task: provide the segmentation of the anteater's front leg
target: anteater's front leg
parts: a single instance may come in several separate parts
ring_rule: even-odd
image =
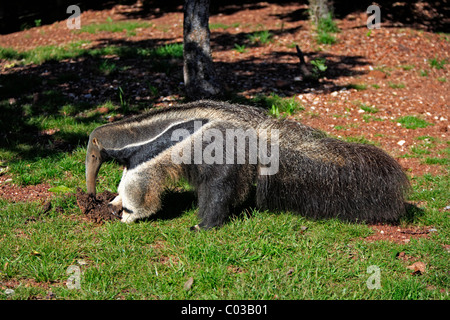
[[[160,197],[164,189],[164,180],[161,172],[152,168],[148,168],[144,169],[133,169],[128,171],[121,181],[119,188],[119,195],[122,201],[122,209],[123,209],[121,222],[130,223],[143,218],[148,217],[157,212],[161,207],[161,202]]]
[[[128,169],[124,168],[121,181],[119,184],[118,189],[118,196],[115,197],[108,205],[108,207],[112,214],[117,216],[122,209],[122,196],[124,192],[124,183],[126,176],[127,170]]]

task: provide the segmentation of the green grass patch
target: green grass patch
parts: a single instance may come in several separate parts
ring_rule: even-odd
[[[317,58],[319,59],[314,59],[310,61],[311,65],[313,66],[312,70],[313,78],[314,78],[318,79],[320,76],[324,74],[328,67],[326,65],[326,59],[322,58]]]
[[[320,19],[319,20],[317,24],[317,29],[324,32],[335,33],[341,32],[333,18],[332,14],[330,12],[327,17]]]
[[[95,34],[101,32],[126,32],[128,36],[132,36],[136,35],[135,30],[139,28],[148,28],[153,26],[151,23],[139,21],[114,21],[110,18],[108,18],[107,21],[108,22],[95,24],[83,25],[81,29],[73,32],[80,33],[86,32],[88,33]]]
[[[117,65],[113,62],[110,61],[106,59],[101,61],[98,67],[99,72],[104,75],[108,76],[114,74],[117,70]]]
[[[114,300],[119,299],[230,299],[234,300],[287,299],[371,299],[375,300],[398,299],[447,299],[449,282],[448,273],[448,253],[443,246],[450,240],[450,224],[447,217],[440,210],[447,205],[449,189],[448,177],[425,176],[413,179],[413,193],[409,200],[427,203],[425,212],[415,224],[433,226],[439,230],[428,239],[414,240],[406,244],[397,244],[385,241],[367,242],[364,238],[372,234],[373,230],[364,224],[347,223],[336,220],[312,220],[290,213],[278,213],[249,209],[246,214],[235,217],[221,228],[203,232],[191,232],[188,228],[198,222],[196,204],[187,202],[186,208],[172,218],[163,217],[129,225],[116,221],[99,226],[85,221],[70,190],[84,186],[85,144],[89,130],[102,122],[93,116],[89,117],[91,123],[79,122],[75,119],[63,121],[62,115],[49,118],[32,115],[31,124],[41,129],[60,128],[60,134],[76,134],[82,132],[84,142],[72,152],[44,153],[16,161],[17,156],[7,155],[8,148],[2,148],[1,157],[8,166],[15,182],[26,184],[45,181],[50,183],[55,193],[51,209],[45,213],[40,203],[13,203],[0,199],[0,280],[18,284],[13,287],[14,294],[0,294],[0,299],[34,299],[45,298],[50,290],[56,299]],[[122,172],[121,167],[113,162],[105,162],[99,173],[98,191],[116,191]],[[413,276],[407,266],[412,263],[395,258],[401,251],[427,264],[427,271],[419,276]],[[367,285],[370,275],[367,269],[376,265],[380,271],[380,289],[370,289]],[[79,288],[71,289],[67,285],[73,269],[79,270]],[[194,283],[187,291],[183,287],[190,277]],[[271,102],[291,100],[272,95]],[[180,183],[181,192],[189,187]],[[21,181],[33,178],[37,181]]]
[[[358,84],[350,83],[351,84],[347,84],[346,87],[350,89],[354,89],[360,91],[365,90],[367,89],[367,85],[363,83]]]
[[[189,227],[198,222],[195,208],[187,209],[175,218],[146,221],[129,225],[116,221],[99,226],[83,221],[73,195],[56,195],[53,208],[44,215],[39,203],[10,203],[0,199],[0,231],[2,235],[0,250],[0,276],[2,280],[20,283],[9,296],[2,294],[0,299],[34,299],[47,297],[49,290],[58,299],[74,300],[159,299],[251,300],[346,299],[354,300],[433,299],[448,299],[448,254],[442,245],[448,243],[450,227],[448,220],[437,210],[448,200],[448,179],[428,175],[413,180],[415,189],[411,199],[423,201],[434,199],[431,208],[427,209],[419,224],[434,225],[438,231],[428,239],[414,240],[407,244],[398,244],[385,241],[367,242],[364,238],[374,233],[367,225],[347,223],[335,220],[312,221],[289,213],[276,214],[252,209],[248,215],[235,218],[221,228],[197,233],[189,231]],[[426,273],[414,277],[407,267],[412,263],[397,258],[399,251],[427,264]],[[368,273],[372,265],[379,269],[380,288],[371,290],[367,284],[372,274]],[[79,289],[69,289],[67,283],[74,269],[79,271]],[[190,277],[194,280],[189,290],[182,288]],[[101,172],[101,183],[113,187],[114,181],[103,181]]]
[[[245,45],[243,45],[235,44],[234,46],[234,50],[240,53],[244,53],[247,52],[247,49]]]
[[[258,31],[248,35],[248,39],[252,45],[257,45],[259,44],[264,45],[269,43],[273,41],[273,35],[270,31],[266,30],[261,30],[263,31]]]
[[[448,158],[428,157],[424,160],[425,165],[426,164],[439,165],[446,165],[446,166],[450,165],[450,159]]]
[[[347,136],[349,137],[345,137],[342,139],[348,142],[365,144],[379,146],[379,144],[378,142],[374,142],[368,139],[363,136]]]
[[[8,48],[4,48],[0,47],[0,59],[4,59],[22,64],[28,64],[32,63],[39,64],[50,61],[60,61],[66,59],[75,59],[83,56],[87,56],[97,58],[101,58],[104,56],[116,56],[122,58],[136,58],[147,59],[152,69],[157,72],[161,72],[170,73],[175,66],[173,60],[182,59],[183,55],[183,45],[179,43],[168,44],[161,46],[151,48],[131,46],[112,46],[93,48],[85,47],[90,42],[84,41],[78,41],[66,45],[37,47],[33,49],[21,52]],[[113,74],[118,71],[117,64],[109,60],[104,59],[99,62],[98,68],[99,72],[108,75]],[[28,85],[19,79],[19,82],[22,82],[21,86]],[[13,78],[15,75],[6,75],[5,77]],[[73,74],[69,77],[78,77]],[[10,87],[15,87],[12,83]]]
[[[336,38],[333,34],[340,32],[340,30],[337,26],[336,22],[333,19],[333,17],[331,13],[327,16],[327,17],[319,19],[316,25],[316,40],[318,44],[324,44],[331,45],[337,42]]]
[[[318,32],[318,33],[316,36],[316,40],[318,44],[322,44],[331,45],[336,43],[337,41],[336,37],[333,35],[327,32]]]
[[[405,117],[398,118],[396,121],[401,124],[404,128],[410,129],[425,128],[433,124],[430,123],[422,119],[415,116],[403,116]]]
[[[431,67],[439,70],[444,68],[444,66],[449,62],[445,59],[440,60],[436,57],[429,60],[429,63]]]
[[[267,96],[263,95],[259,95],[252,99],[251,103],[257,106],[262,107],[268,109],[268,114],[272,116],[277,117],[292,115],[296,112],[300,111],[304,109],[299,101],[295,99],[295,96],[288,98],[282,97],[274,93],[270,94],[272,95]]]
[[[388,84],[390,88],[395,89],[401,89],[406,87],[407,86],[403,83],[399,83],[389,82]]]
[[[197,208],[194,199],[187,198],[186,205],[178,212],[167,211],[151,219],[128,225],[117,221],[98,225],[84,220],[72,191],[79,187],[85,190],[85,166],[86,146],[89,134],[96,127],[106,123],[105,113],[97,109],[106,108],[109,115],[130,107],[126,90],[117,91],[122,98],[120,106],[108,101],[97,106],[70,101],[55,89],[41,92],[38,104],[11,102],[7,98],[25,95],[43,84],[40,76],[3,75],[0,105],[2,136],[0,140],[0,168],[5,168],[13,183],[24,186],[46,183],[54,195],[51,208],[45,212],[40,202],[14,202],[0,199],[0,281],[13,289],[13,293],[0,292],[0,300],[13,299],[17,300],[44,299],[51,293],[56,299],[77,300],[155,299],[254,300],[344,299],[361,300],[418,299],[448,299],[450,280],[448,274],[448,253],[444,246],[450,242],[450,223],[445,208],[448,204],[450,186],[448,176],[427,175],[412,178],[413,192],[408,200],[424,205],[424,213],[413,221],[414,226],[432,226],[437,229],[429,238],[398,244],[385,241],[369,242],[364,239],[374,232],[368,225],[331,220],[311,220],[288,212],[275,213],[249,208],[220,228],[204,232],[190,232],[189,227],[198,223]],[[95,57],[99,73],[120,72],[119,66],[101,56],[109,54],[125,57],[143,57],[149,60],[168,60],[182,58],[182,44],[174,44],[156,48],[112,47],[90,49],[77,44],[72,52],[48,54],[39,59],[59,59],[70,54],[74,57],[89,55]],[[273,116],[282,117],[304,109],[295,97],[272,95],[255,97],[252,102],[267,109]],[[118,163],[111,161],[103,163],[98,176],[98,192],[109,191],[116,192],[123,170]],[[426,273],[414,277],[407,267],[412,263],[395,257],[401,251],[427,264]],[[367,285],[371,265],[380,269],[380,289],[370,289]],[[167,204],[180,202],[191,188],[182,181]],[[13,60],[25,59],[35,53],[5,50],[3,54]],[[431,137],[421,136],[419,148],[427,150],[438,142]],[[67,285],[74,269],[79,271],[79,289],[71,289]],[[347,141],[375,144],[363,137],[348,137]],[[76,74],[64,74],[60,81],[78,81]],[[184,285],[189,278],[193,279],[192,287],[185,290]],[[153,88],[152,94],[157,94],[157,88]],[[439,161],[430,157],[430,162]]]
[[[30,50],[19,52],[13,49],[9,48],[0,48],[0,58],[8,60],[17,60],[21,61],[26,64],[32,63],[37,64],[41,64],[44,62],[53,60],[58,61],[71,58],[77,57],[81,55],[87,51],[81,46],[88,43],[87,41],[79,41],[68,44],[57,46],[52,45],[50,46],[40,46]]]
[[[363,110],[368,113],[377,113],[379,110],[374,106],[370,106],[366,104],[362,103],[360,105],[360,109]]]
[[[364,119],[362,120],[366,122],[375,121],[385,121],[381,118],[370,115],[365,114],[361,117]]]
[[[211,30],[215,30],[219,29],[226,30],[230,28],[238,28],[240,25],[240,23],[233,23],[229,25],[228,24],[218,23],[210,23],[209,25],[209,29]]]
[[[411,70],[415,68],[415,65],[400,65],[399,67],[404,70],[407,71]]]
[[[419,74],[421,75],[419,76],[426,77],[427,77],[429,73],[427,70],[422,69],[423,70],[420,70]]]

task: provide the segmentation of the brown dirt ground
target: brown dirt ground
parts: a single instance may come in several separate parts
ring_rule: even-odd
[[[96,197],[90,196],[84,192],[83,192],[81,188],[77,188],[76,197],[77,203],[83,214],[85,214],[88,219],[92,221],[100,224],[106,221],[110,221],[120,219],[120,212],[118,215],[114,215],[109,211],[107,206],[109,202],[113,200],[117,195],[108,191],[98,194]]]
[[[308,9],[305,4],[277,4],[263,2],[252,5],[246,4],[237,10],[211,15],[210,23],[231,25],[239,24],[235,27],[212,29],[211,34],[213,56],[217,70],[229,90],[248,98],[261,94],[274,93],[290,97],[294,96],[306,108],[292,117],[337,137],[364,137],[387,151],[397,159],[411,177],[426,174],[448,174],[445,166],[425,164],[421,158],[402,157],[411,152],[411,148],[424,142],[417,137],[429,136],[435,138],[434,147],[429,149],[429,157],[445,157],[443,150],[447,147],[449,130],[450,77],[448,64],[441,69],[430,68],[430,59],[436,58],[450,62],[450,43],[448,35],[434,33],[382,20],[381,29],[374,29],[369,33],[366,27],[367,13],[352,13],[337,21],[341,32],[336,35],[338,42],[333,45],[318,45],[314,39],[311,24],[300,13]],[[66,20],[23,31],[0,36],[0,46],[24,50],[45,45],[59,45],[81,40],[90,40],[89,46],[94,47],[123,42],[130,44],[148,41],[157,44],[182,42],[182,6],[171,12],[161,14],[156,10],[146,15],[140,15],[141,7],[139,2],[133,5],[117,5],[111,9],[99,11],[84,11],[81,16],[82,25],[103,22],[110,16],[114,21],[135,18],[153,23],[151,28],[136,29],[136,35],[130,36],[123,32],[112,33],[102,32],[94,34],[73,32],[66,28]],[[162,74],[151,75],[132,66],[125,78],[136,77],[136,84],[131,84],[129,90],[136,102],[148,100],[149,92],[139,87],[137,80],[149,77],[160,87],[161,96],[153,101],[156,105],[169,105],[181,97],[179,83]],[[29,201],[50,199],[51,195],[46,184],[34,186],[19,187],[7,182],[8,176],[0,176],[0,197],[13,201]],[[328,68],[325,76],[316,83],[295,80],[299,76],[298,61],[293,44],[298,44],[305,54],[307,62],[317,58],[325,58]],[[105,86],[95,82],[90,86],[84,83],[62,86],[58,89],[74,96],[90,94],[92,104],[109,99],[110,93]],[[384,239],[403,241],[411,238],[428,236],[429,232],[411,231],[393,226],[372,226],[376,233],[367,240]],[[270,30],[274,34],[273,41],[267,45],[248,47],[246,52],[238,53],[234,48],[235,43],[242,43],[248,34],[262,29]],[[413,115],[421,118],[432,124],[426,128],[406,129],[393,120],[405,115]],[[0,60],[0,72],[5,73],[22,71],[26,73],[32,68],[39,70],[39,66],[8,66],[8,62]],[[369,114],[360,109],[361,103],[378,108],[378,113]],[[348,84],[365,84],[366,90],[355,90]],[[89,214],[89,205],[82,205],[84,213]],[[392,88],[393,84],[402,84],[403,88]],[[75,61],[69,60],[63,62],[68,66]],[[368,116],[376,117],[383,121],[375,121]],[[79,192],[76,199],[85,199]],[[421,75],[421,70],[427,71],[427,76]],[[98,202],[91,202],[90,206],[98,206]],[[104,201],[109,195],[97,201]]]

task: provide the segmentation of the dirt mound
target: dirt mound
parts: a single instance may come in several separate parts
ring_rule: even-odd
[[[92,221],[96,223],[102,223],[106,221],[110,221],[122,218],[121,217],[121,211],[116,215],[111,212],[108,207],[108,203],[114,199],[118,195],[108,191],[98,194],[96,198],[83,192],[81,188],[77,188],[76,197],[78,206],[85,215]]]

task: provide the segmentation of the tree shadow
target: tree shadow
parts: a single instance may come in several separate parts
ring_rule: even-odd
[[[344,18],[353,13],[365,12],[370,5],[375,4],[380,7],[381,17],[381,21],[385,26],[394,27],[408,27],[425,30],[433,32],[448,32],[450,29],[450,7],[448,1],[437,1],[433,2],[429,1],[416,0],[400,2],[388,0],[380,0],[375,2],[371,0],[364,0],[360,1],[335,1],[334,6],[334,15],[339,18]]]
[[[269,57],[244,59],[233,63],[216,63],[217,68],[221,78],[234,93],[241,93],[245,91],[252,92],[256,94],[269,94],[274,92],[283,96],[290,96],[312,90],[329,92],[339,90],[344,87],[335,83],[341,77],[362,75],[367,71],[355,70],[355,66],[369,65],[363,56],[356,56],[336,55],[328,53],[306,52],[304,54],[309,60],[320,59],[325,59],[327,68],[326,71],[321,74],[320,78],[304,78],[299,81],[298,79],[301,74],[299,66],[297,62],[287,63],[281,63],[273,62],[282,57],[291,56],[297,56],[294,52],[290,53],[282,52],[272,52]],[[266,62],[267,59],[272,62]]]
[[[22,159],[32,159],[50,156],[63,152],[68,152],[86,144],[89,133],[66,131],[62,128],[57,128],[56,133],[48,133],[40,128],[37,118],[54,118],[58,119],[71,118],[73,122],[86,125],[95,122],[106,123],[107,119],[100,113],[96,113],[92,110],[110,100],[115,106],[121,106],[124,100],[132,106],[128,111],[118,108],[117,112],[125,116],[152,106],[155,99],[161,95],[182,94],[179,84],[182,79],[182,59],[153,53],[151,49],[159,47],[162,43],[166,43],[170,39],[154,39],[137,42],[120,41],[108,39],[101,39],[96,47],[81,52],[68,59],[50,60],[43,63],[12,66],[0,75],[0,148],[19,154]],[[102,70],[102,65],[106,65],[113,69],[111,73]],[[108,54],[110,47],[114,47],[112,54]],[[119,87],[123,92],[122,96],[119,95]]]
[[[418,0],[401,2],[389,0],[380,0],[376,2],[381,8],[381,21],[393,26],[411,27],[436,32],[448,32],[450,21],[450,7],[447,0],[434,2]],[[24,28],[34,26],[37,20],[42,25],[66,19],[70,16],[66,12],[67,7],[71,4],[66,1],[48,0],[33,2],[22,0],[2,1],[0,5],[0,33],[8,33],[18,31]],[[183,3],[177,0],[143,0],[141,7],[137,6],[137,0],[121,0],[120,4],[132,5],[134,10],[125,10],[120,13],[131,19],[153,19],[158,18],[169,12],[183,12]],[[211,17],[218,14],[231,15],[242,10],[257,10],[274,3],[278,5],[306,5],[309,1],[275,0],[269,0],[264,2],[252,0],[229,1],[224,0],[211,1],[210,8]],[[371,0],[364,0],[360,1],[334,1],[334,13],[336,17],[343,18],[353,13],[365,12],[368,6],[375,3]],[[81,11],[109,9],[117,5],[118,1],[108,0],[93,0],[85,1],[81,0],[76,3],[80,6]],[[306,7],[287,14],[278,14],[280,19],[286,21],[295,21],[307,19]]]
[[[40,117],[72,118],[75,123],[86,125],[96,122],[105,123],[109,120],[102,114],[94,112],[95,108],[108,101],[120,107],[124,100],[130,107],[128,111],[118,108],[116,112],[126,116],[141,112],[149,108],[166,97],[184,97],[183,72],[183,55],[159,55],[151,53],[153,49],[168,43],[174,43],[174,39],[169,38],[153,39],[137,41],[112,39],[105,36],[94,46],[68,58],[21,66],[12,66],[0,75],[0,111],[2,115],[0,122],[0,147],[19,154],[24,159],[33,159],[70,151],[77,147],[86,145],[89,132],[72,132],[62,129],[54,134],[42,132],[35,120]],[[232,62],[215,62],[216,73],[226,88],[225,97],[236,101],[245,91],[255,95],[276,93],[282,96],[291,96],[311,89],[333,91],[343,88],[334,82],[342,76],[361,75],[365,71],[355,70],[355,67],[369,64],[362,56],[336,55],[319,52],[304,52],[305,56],[310,60],[320,58],[326,59],[327,70],[323,74],[321,79],[315,80],[294,81],[301,74],[294,47],[291,52],[274,51],[263,57],[238,58]],[[214,31],[211,37],[212,51],[230,50],[235,43],[248,44],[250,32],[231,35],[224,31]],[[279,35],[285,32],[296,32],[299,28],[267,30],[272,34]],[[100,66],[108,66],[114,71],[106,73]],[[289,63],[279,62],[281,58],[288,58]]]

